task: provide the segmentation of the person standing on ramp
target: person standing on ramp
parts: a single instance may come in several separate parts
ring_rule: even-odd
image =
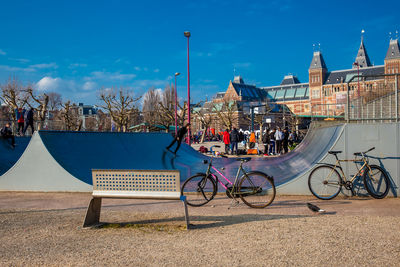
[[[169,146],[166,147],[166,149],[170,151],[170,149],[173,145],[176,141],[177,142],[177,146],[174,152],[172,153],[176,154],[186,133],[187,133],[190,126],[190,123],[187,123],[185,126],[179,129],[175,137]]]

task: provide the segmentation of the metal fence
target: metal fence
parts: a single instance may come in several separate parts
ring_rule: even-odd
[[[347,85],[346,119],[349,123],[351,121],[368,122],[376,121],[389,122],[398,122],[400,113],[399,104],[399,78],[400,74],[383,74],[381,75],[357,75],[350,79]],[[349,84],[353,82],[353,86]]]
[[[320,103],[311,105],[310,114],[312,119],[322,118],[326,119],[345,120],[348,122],[371,122],[375,121],[388,122],[399,122],[400,118],[399,74],[367,75],[356,75],[350,79],[347,83],[342,85],[341,88],[347,87],[346,90],[337,94],[335,103]]]

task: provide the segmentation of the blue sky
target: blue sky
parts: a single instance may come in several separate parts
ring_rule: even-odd
[[[118,87],[131,88],[136,95],[141,95],[151,87],[162,88],[171,83],[175,72],[183,73],[178,77],[178,95],[186,99],[187,81],[187,42],[182,32],[191,30],[190,47],[190,74],[192,98],[195,102],[212,97],[216,92],[225,91],[235,72],[243,77],[246,83],[262,86],[278,85],[286,74],[296,74],[301,82],[308,82],[308,68],[312,58],[313,44],[319,44],[329,70],[349,69],[354,61],[360,42],[361,29],[365,29],[364,42],[371,61],[376,65],[382,65],[389,43],[389,31],[395,39],[395,30],[400,31],[400,1],[253,1],[249,0],[159,1],[41,1],[1,1],[0,23],[0,83],[5,83],[10,76],[16,76],[25,84],[34,84],[38,90],[59,92],[65,100],[95,104],[99,103],[97,95],[101,88]]]

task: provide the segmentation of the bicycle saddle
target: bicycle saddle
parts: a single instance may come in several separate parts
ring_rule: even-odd
[[[249,157],[245,157],[247,158],[238,158],[235,160],[240,161],[247,162],[251,160],[251,158]]]
[[[328,151],[329,154],[331,154],[335,155],[343,152],[341,151]]]

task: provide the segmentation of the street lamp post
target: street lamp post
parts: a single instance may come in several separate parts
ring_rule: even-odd
[[[356,66],[357,66],[357,90],[358,106],[358,117],[360,117],[360,107],[361,105],[360,100],[361,102],[360,97],[360,90],[359,77],[360,79],[359,74],[359,66],[358,62],[354,62],[353,65]]]
[[[187,37],[187,84],[188,96],[187,100],[188,114],[188,124],[190,124],[190,81],[189,62],[189,39],[191,35],[192,34],[188,31],[185,31],[184,34],[185,37]],[[190,142],[191,134],[190,127],[189,125],[188,133],[187,144],[190,145],[191,140]]]
[[[176,83],[177,78],[176,77],[181,74],[178,72],[176,72],[174,76],[175,76],[175,136],[177,136],[177,81]]]

